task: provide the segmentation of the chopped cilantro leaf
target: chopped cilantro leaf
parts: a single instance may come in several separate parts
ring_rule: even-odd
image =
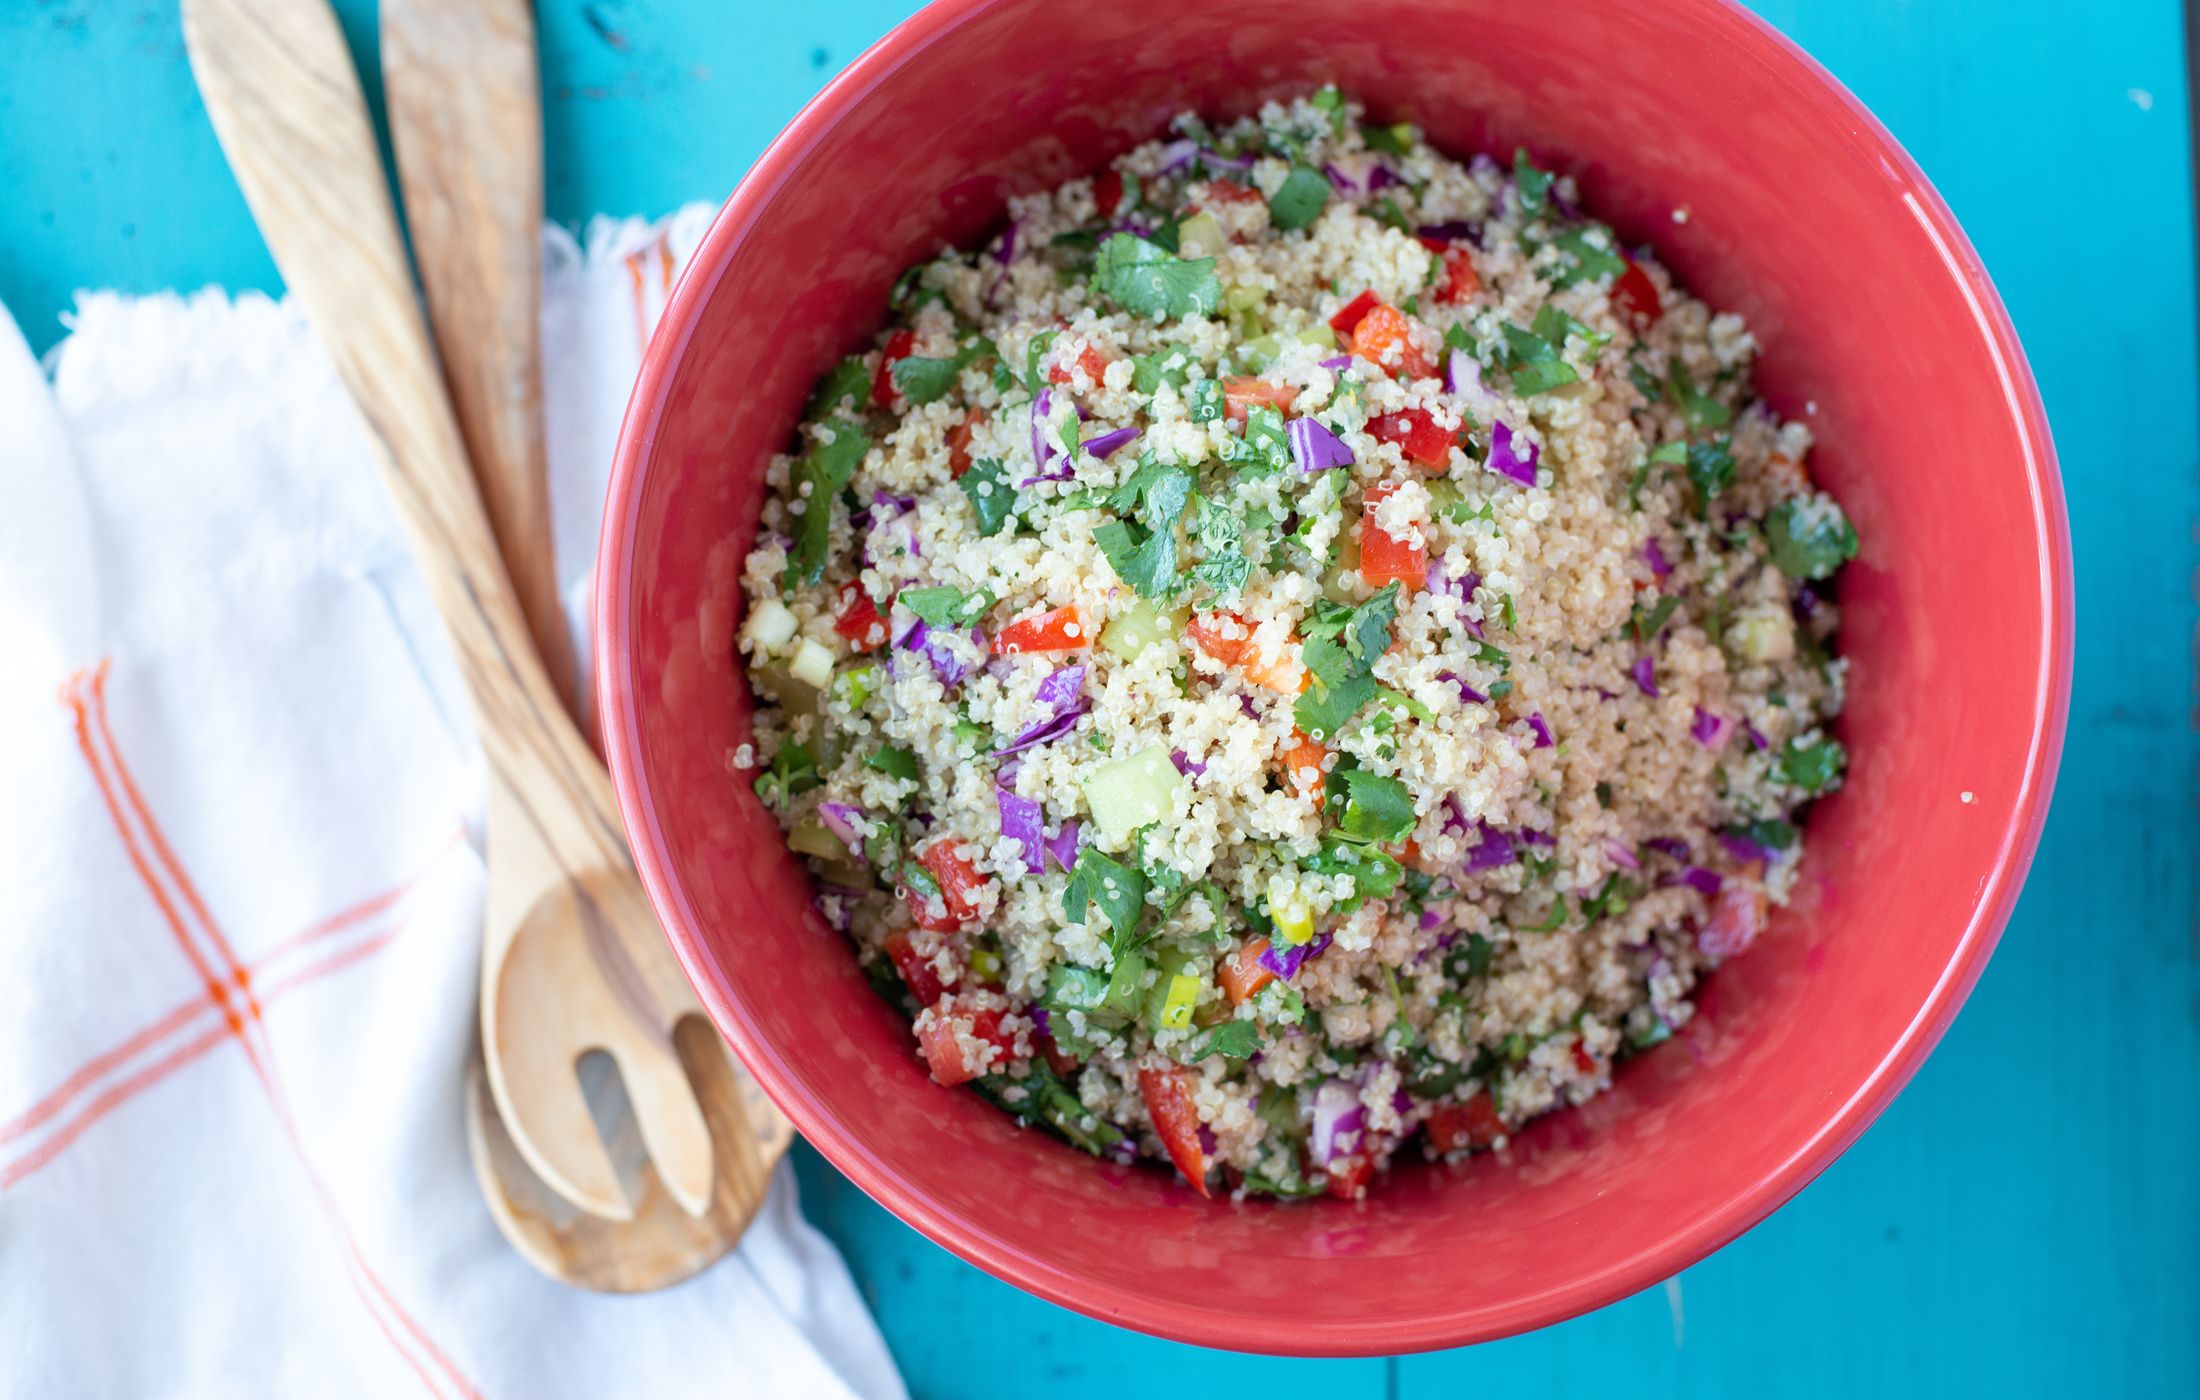
[[[805,503],[782,579],[782,591],[790,596],[800,588],[817,584],[823,578],[833,507],[871,443],[861,429],[847,419],[835,418],[826,424],[833,434],[831,442],[814,443],[792,471],[795,497]]]
[[[1682,408],[1684,418],[1691,430],[1717,429],[1725,426],[1732,420],[1732,410],[1722,403],[1696,389],[1677,357],[1669,361],[1669,382],[1674,399]]]
[[[1786,820],[1774,818],[1735,824],[1726,829],[1756,844],[1776,851],[1785,850],[1793,845],[1797,835],[1795,827]]]
[[[851,356],[841,360],[819,380],[804,414],[813,418],[833,410],[844,400],[851,400],[860,407],[866,400],[872,385],[871,373],[860,357]]]
[[[967,595],[949,585],[902,590],[896,600],[929,624],[936,626],[964,626],[974,621],[997,601],[989,590]]]
[[[1180,347],[1171,347],[1164,350],[1133,356],[1133,391],[1143,394],[1153,394],[1163,383],[1180,388],[1186,383],[1192,356]]]
[[[1063,915],[1069,922],[1085,923],[1088,906],[1096,906],[1111,928],[1117,954],[1129,948],[1142,915],[1148,883],[1143,871],[1122,863],[1089,846],[1079,851],[1064,894]]]
[[[1853,525],[1836,505],[1811,498],[1794,498],[1781,502],[1765,519],[1765,534],[1774,564],[1792,580],[1824,580],[1858,552],[1859,540]]]
[[[1807,746],[1800,737],[1788,740],[1777,762],[1776,770],[1780,779],[1813,795],[1820,794],[1838,782],[1846,763],[1845,748],[1837,741],[1827,739]]]
[[[1357,768],[1339,768],[1345,793],[1339,822],[1340,829],[1347,837],[1380,844],[1401,840],[1416,827],[1417,821],[1411,796],[1402,781]]]
[[[984,458],[974,462],[959,483],[973,510],[981,536],[992,537],[1000,532],[1016,505],[1016,495],[1002,463],[998,459]]]
[[[1058,336],[1058,331],[1050,329],[1033,336],[1027,344],[1024,383],[1027,391],[1035,397],[1045,384],[1042,362]]]
[[[1187,1063],[1196,1063],[1215,1053],[1230,1059],[1245,1059],[1259,1050],[1262,1043],[1257,1028],[1252,1021],[1229,1020],[1210,1027],[1195,1043],[1195,1048],[1188,1058]]]
[[[1682,601],[1678,596],[1659,597],[1652,607],[1645,609],[1639,599],[1632,607],[1630,629],[1638,643],[1647,642],[1662,630]]]
[[[1555,286],[1566,287],[1582,282],[1621,275],[1626,271],[1627,263],[1615,250],[1611,230],[1603,224],[1592,222],[1568,229],[1557,236],[1552,242],[1568,259],[1554,278]]]
[[[1524,394],[1538,393],[1578,380],[1580,374],[1562,357],[1561,348],[1532,331],[1507,322],[1500,327],[1503,336],[1506,367],[1511,371],[1515,391]]]
[[[894,362],[890,374],[895,387],[915,405],[934,402],[955,387],[964,368],[980,359],[997,357],[998,351],[989,340],[978,338],[962,346],[954,356],[945,358],[910,356]]]
[[[898,779],[914,782],[918,777],[918,768],[914,754],[909,750],[892,746],[883,746],[864,760],[864,767]]]
[[[1736,461],[1725,438],[1706,442],[1692,442],[1687,447],[1687,474],[1697,493],[1699,517],[1707,515],[1710,501],[1731,484],[1735,473]]]
[[[1306,228],[1318,218],[1330,197],[1332,188],[1329,180],[1322,172],[1303,165],[1295,165],[1269,201],[1270,217],[1275,227],[1287,231]]]
[[[1207,379],[1194,386],[1189,402],[1189,419],[1194,423],[1216,421],[1224,416],[1226,406],[1224,390],[1219,380]]]
[[[819,785],[820,780],[813,753],[804,743],[784,743],[774,752],[765,772],[759,774],[754,783],[755,794],[768,805],[784,809],[792,798]]]
[[[1132,313],[1162,319],[1214,313],[1220,304],[1221,289],[1213,258],[1181,259],[1148,240],[1119,232],[1102,244],[1094,268],[1093,280],[1096,290]]]
[[[1353,897],[1333,906],[1332,912],[1348,913],[1369,898],[1384,899],[1395,891],[1403,872],[1400,863],[1375,847],[1346,840],[1326,840],[1318,853],[1302,864],[1311,873],[1331,877],[1341,874],[1350,876],[1355,884]]]
[[[1401,123],[1390,126],[1368,124],[1361,127],[1363,139],[1369,149],[1394,156],[1407,155],[1414,132],[1409,124]]]
[[[1516,188],[1522,208],[1531,218],[1542,214],[1548,202],[1548,191],[1555,177],[1552,173],[1541,170],[1533,164],[1524,147],[1517,147],[1514,166]]]

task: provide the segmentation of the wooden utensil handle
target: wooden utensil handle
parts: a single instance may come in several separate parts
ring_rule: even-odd
[[[528,0],[382,0],[380,26],[385,95],[405,214],[446,381],[491,524],[538,653],[570,714],[582,717],[575,662],[557,582],[543,435],[539,347],[543,194],[540,115],[533,18]]]
[[[188,52],[221,143],[291,292],[300,297],[355,401],[461,666],[492,775],[507,787],[551,860],[568,873],[627,863],[604,773],[564,713],[538,659],[494,543],[419,312],[355,68],[326,0],[185,0],[183,15]],[[498,839],[524,838],[523,831],[498,831]]]

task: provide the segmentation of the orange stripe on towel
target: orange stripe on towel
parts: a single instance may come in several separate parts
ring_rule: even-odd
[[[370,1266],[338,1204],[306,1150],[278,1072],[257,999],[250,992],[250,979],[163,835],[118,749],[109,723],[105,691],[108,663],[104,660],[89,672],[76,673],[62,692],[73,714],[76,739],[125,851],[171,931],[222,1012],[226,1031],[238,1040],[309,1183],[345,1247],[350,1271],[370,1315],[431,1393],[478,1400],[478,1392],[402,1306]],[[193,932],[204,937],[226,965],[218,977]],[[230,982],[244,993],[245,1017],[230,1004]],[[166,1062],[145,1072],[154,1078],[175,1068]],[[196,931],[179,911],[179,905],[197,921]],[[175,882],[173,895],[162,883],[162,873]],[[210,1032],[208,1049],[220,1036]]]

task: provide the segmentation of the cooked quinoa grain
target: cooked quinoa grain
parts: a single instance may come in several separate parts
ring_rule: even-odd
[[[1853,528],[1806,472],[1810,434],[1752,397],[1748,328],[1688,297],[1652,258],[1577,211],[1570,182],[1517,160],[1453,162],[1405,127],[1362,127],[1357,109],[1328,89],[1219,130],[1188,116],[1093,179],[1012,201],[1007,228],[980,252],[946,251],[895,287],[896,326],[823,379],[792,451],[774,460],[739,642],[763,704],[736,760],[818,873],[818,903],[900,1005],[935,1079],[965,1083],[1090,1152],[1169,1159],[1202,1192],[1356,1196],[1405,1147],[1440,1155],[1498,1146],[1526,1119],[1604,1088],[1616,1061],[1673,1034],[1703,973],[1746,948],[1795,879],[1798,808],[1840,784],[1846,755],[1827,729],[1843,697],[1830,578],[1858,547]]]

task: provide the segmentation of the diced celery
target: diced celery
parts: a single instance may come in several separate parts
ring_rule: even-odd
[[[1228,312],[1237,313],[1255,310],[1264,305],[1268,297],[1267,291],[1259,286],[1232,285],[1225,289],[1223,296],[1223,305]]]
[[[1188,259],[1214,257],[1223,252],[1229,245],[1219,223],[1211,213],[1202,212],[1182,221],[1178,229],[1178,256]]]
[[[1294,338],[1300,343],[1326,349],[1336,349],[1337,342],[1335,330],[1328,323],[1318,323],[1296,333]]]
[[[1345,582],[1344,575],[1349,572],[1357,574],[1360,564],[1360,547],[1356,537],[1340,532],[1337,538],[1334,557],[1322,572],[1321,580],[1323,595],[1333,602],[1351,604],[1360,602],[1359,595]]]
[[[835,658],[831,649],[807,637],[797,647],[789,666],[789,675],[814,689],[822,689],[830,683]]]
[[[797,823],[789,832],[788,845],[796,852],[826,860],[843,859],[848,854],[846,845],[818,820],[812,817]]]
[[[1106,624],[1098,639],[1099,645],[1127,661],[1136,659],[1146,648],[1162,640],[1180,636],[1190,611],[1183,608],[1163,610],[1147,600],[1141,599]]]
[[[777,660],[752,668],[749,673],[753,687],[786,710],[797,713],[814,712],[821,697],[819,689],[797,680],[784,662]]]
[[[1117,1024],[1127,1021],[1137,1013],[1144,995],[1143,978],[1148,966],[1144,957],[1133,949],[1117,956],[1098,1014],[1105,1018],[1113,1018]]]
[[[796,616],[777,599],[764,599],[751,611],[744,627],[744,633],[755,653],[761,656],[776,651],[794,637],[798,626]]]
[[[1281,352],[1281,343],[1276,335],[1270,333],[1255,338],[1244,343],[1240,349],[1253,369],[1265,369]]]
[[[1091,816],[1103,834],[1119,839],[1172,814],[1178,794],[1187,787],[1185,777],[1177,771],[1167,748],[1155,747],[1103,765],[1082,781]]]

